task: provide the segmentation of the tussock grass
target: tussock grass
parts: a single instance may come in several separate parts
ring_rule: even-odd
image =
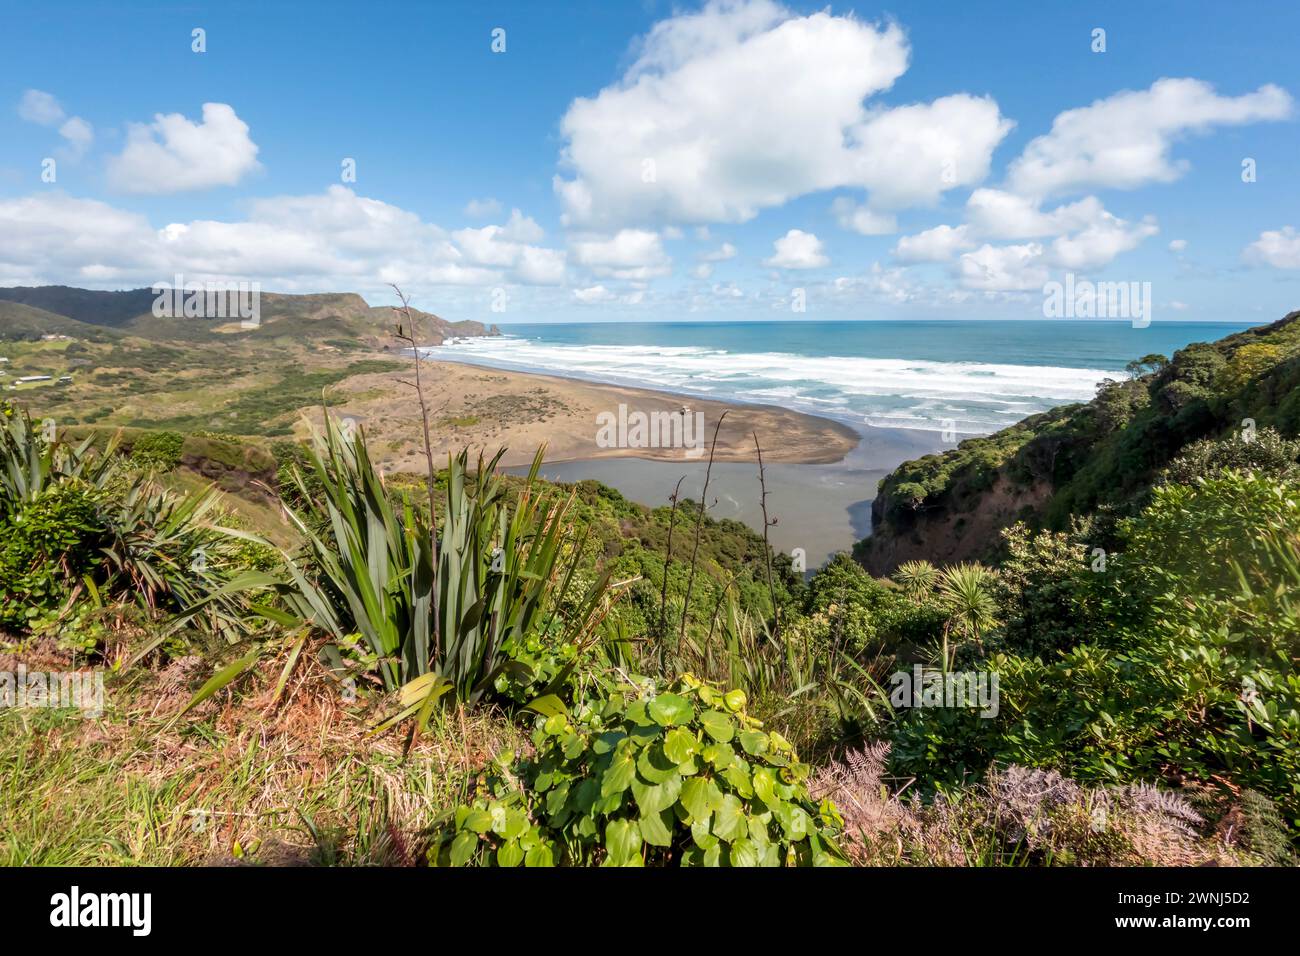
[[[347,703],[339,685],[313,663],[300,663],[282,707],[269,704],[282,662],[273,661],[180,722],[173,719],[208,672],[196,658],[180,658],[160,672],[140,672],[108,682],[104,716],[95,720],[67,712],[29,709],[0,711],[0,865],[199,865],[240,863],[256,865],[413,864],[422,858],[424,829],[464,796],[470,775],[504,750],[527,747],[522,735],[498,711],[440,711],[404,760],[399,736],[368,737],[379,702]]]

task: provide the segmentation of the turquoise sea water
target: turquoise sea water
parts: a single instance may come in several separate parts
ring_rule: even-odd
[[[1040,321],[925,321],[517,324],[502,326],[503,337],[463,339],[426,351],[433,358],[562,375],[712,397],[780,405],[857,424],[939,431],[954,427],[960,434],[987,433],[1056,405],[1090,399],[1102,379],[1122,377],[1125,362],[1155,352],[1167,355],[1194,341],[1213,341],[1250,324],[1154,322],[1142,329],[1125,322],[1044,320]]]

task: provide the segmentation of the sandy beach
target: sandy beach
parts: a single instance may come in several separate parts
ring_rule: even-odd
[[[468,446],[472,454],[508,449],[503,465],[530,463],[538,446],[547,445],[546,462],[619,458],[696,462],[704,459],[720,417],[727,412],[718,434],[717,462],[755,461],[754,432],[758,435],[766,463],[828,464],[843,460],[859,443],[859,433],[842,423],[769,405],[750,405],[671,395],[663,392],[453,363],[426,362],[421,368],[430,409],[435,454],[441,459]],[[420,413],[413,382],[413,370],[358,375],[329,390],[330,408],[340,416],[353,418],[364,428],[373,451],[385,467],[396,472],[424,468],[419,440]],[[608,442],[614,430],[601,435],[601,425],[620,419],[620,404],[623,419],[657,415],[660,422],[682,419],[683,406],[691,420],[682,433],[691,439],[684,447],[637,447],[635,442]]]
[[[870,509],[878,481],[902,461],[944,448],[938,433],[847,424],[778,407],[707,400],[651,390],[456,363],[427,362],[421,367],[429,401],[436,458],[467,448],[474,454],[508,448],[502,465],[515,473],[525,473],[539,444],[548,446],[542,476],[565,483],[593,478],[650,507],[666,504],[679,478],[683,497],[700,500],[708,457],[707,447],[722,412],[727,413],[722,425],[708,493],[710,515],[742,521],[759,531],[762,524],[753,433],[757,432],[763,448],[773,546],[786,553],[801,549],[810,571],[871,532]],[[419,441],[420,416],[410,370],[356,376],[331,389],[328,400],[336,415],[352,418],[364,428],[373,454],[388,471],[424,471],[424,460]],[[697,455],[684,448],[605,447],[598,439],[598,415],[617,417],[622,404],[628,417],[634,412],[680,414],[683,405],[704,416],[704,440]]]

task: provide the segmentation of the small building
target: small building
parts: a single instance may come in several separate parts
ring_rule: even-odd
[[[33,375],[16,378],[16,384],[24,384],[37,382],[50,381],[52,376],[47,375]]]

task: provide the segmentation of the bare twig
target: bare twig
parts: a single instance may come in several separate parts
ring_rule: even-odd
[[[687,476],[683,475],[676,484],[675,489],[670,497],[671,505],[670,521],[668,533],[661,590],[661,603],[658,627],[658,635],[660,643],[660,665],[661,671],[665,669],[666,661],[666,596],[669,570],[669,566],[672,559],[672,544],[681,485]]]
[[[720,427],[729,410],[722,412],[718,420],[711,443],[709,459],[699,505],[686,592],[679,635],[679,642],[684,638],[687,619],[689,614],[691,593],[696,572],[697,558],[705,513],[707,509],[707,495]]]
[[[773,579],[772,562],[772,552],[769,542],[768,528],[777,523],[777,519],[769,519],[766,500],[768,494],[765,482],[765,469],[762,457],[761,446],[755,430],[753,436],[757,453],[759,469],[758,478],[760,482],[761,492],[760,503],[764,524],[763,533],[767,583],[772,604],[774,620],[773,627],[773,635],[779,637],[780,633],[780,626],[779,607]]]
[[[402,307],[394,310],[402,315],[405,321],[397,324],[396,337],[410,346],[414,359],[415,387],[420,405],[423,430],[423,445],[427,466],[432,562],[436,575],[439,561],[438,550],[438,527],[436,501],[436,472],[433,460],[429,414],[421,376],[422,359],[416,341],[417,328],[415,319],[411,312],[409,299],[396,284],[392,284]],[[441,647],[440,618],[438,603],[438,589],[434,587],[432,595],[433,634],[435,651]]]

